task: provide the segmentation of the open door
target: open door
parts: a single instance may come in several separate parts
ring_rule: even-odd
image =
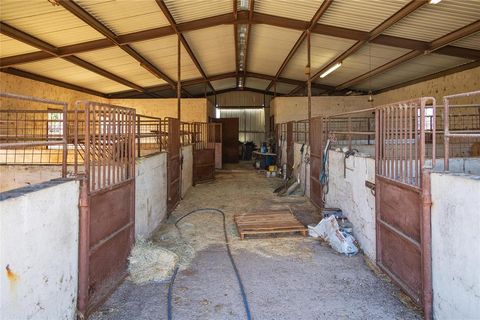
[[[216,135],[216,128],[217,124],[213,123],[194,123],[193,164],[193,184],[209,181],[213,180],[215,171],[216,163],[215,157],[217,140]]]

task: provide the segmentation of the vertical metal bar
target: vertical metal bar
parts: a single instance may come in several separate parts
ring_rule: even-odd
[[[78,280],[78,296],[77,307],[80,314],[80,318],[86,318],[89,296],[88,290],[89,284],[89,264],[90,222],[89,197],[88,196],[88,184],[89,186],[87,175],[81,181],[80,189],[79,210],[79,250],[78,273],[79,271]]]
[[[401,106],[400,112],[401,116],[400,118],[401,128],[401,135],[402,151],[401,168],[401,172],[402,182],[406,183],[406,174],[407,176],[405,165],[406,167],[406,145],[407,141],[406,132],[406,120],[407,122],[406,111],[407,107],[405,106]]]
[[[422,298],[424,314],[424,319],[432,319],[432,264],[431,221],[431,190],[430,170],[423,170],[422,177],[422,213],[420,229],[421,231],[421,247],[422,283]]]
[[[352,148],[352,120],[350,114],[348,117],[348,125],[347,123],[348,129],[347,128],[348,133],[348,149],[351,150]]]
[[[418,167],[418,147],[419,149],[418,141],[419,137],[418,130],[419,123],[418,116],[418,112],[419,110],[417,105],[415,105],[413,109],[414,111],[414,118],[415,138],[415,144],[414,148],[415,152],[415,160],[414,164],[415,172],[415,180],[414,185],[418,185],[418,180],[420,176],[419,174]]]
[[[62,167],[62,178],[66,178],[67,174],[67,170],[68,152],[68,133],[67,104],[65,103],[63,107],[63,119],[62,123],[63,127],[62,133],[63,133],[63,156]]]
[[[108,157],[107,180],[108,185],[112,184],[111,178],[112,172],[112,162],[114,154],[114,142],[113,144],[111,133],[112,135],[112,111],[114,108],[109,107],[108,116],[108,126],[107,124],[108,131],[107,138],[109,146],[110,144],[110,149],[111,151]]]
[[[436,165],[436,101],[437,100],[433,99],[432,104],[432,109],[433,109],[431,125],[432,127],[432,169],[434,169]]]
[[[99,129],[101,134],[102,139],[102,143],[104,146],[102,154],[102,187],[105,188],[106,186],[106,176],[107,160],[108,153],[109,148],[111,151],[111,146],[109,145],[109,141],[107,141],[106,123],[107,119],[106,118],[106,112],[108,107],[108,109],[111,107],[103,106],[102,104],[102,115],[100,119],[101,121],[101,125]]]
[[[420,168],[422,175],[424,170],[425,162],[425,101],[422,97],[421,101],[420,112],[420,164]],[[419,179],[419,186],[422,186],[423,181]]]
[[[311,118],[311,97],[312,93],[311,86],[311,34],[310,30],[307,30],[307,78],[308,98],[308,123],[310,126]]]
[[[88,192],[92,191],[91,190],[91,183],[90,158],[91,154],[90,151],[91,145],[90,136],[91,132],[90,115],[90,107],[89,103],[84,104],[85,120],[85,143],[84,160],[84,164],[85,176],[87,180],[87,184]]]
[[[447,97],[443,97],[444,107],[444,157],[444,171],[449,171],[449,143],[450,139],[449,134],[450,134],[449,129],[449,101]]]
[[[74,116],[74,173],[76,177],[78,174],[78,127],[78,101],[75,105]]]
[[[413,161],[412,147],[413,143],[412,137],[413,139],[412,129],[413,131],[412,125],[413,121],[412,116],[412,107],[408,105],[408,109],[409,135],[408,139],[409,143],[409,147],[408,168],[408,178],[407,182],[412,185],[413,179],[413,174],[412,169],[413,165],[412,161]]]
[[[177,112],[178,120],[181,121],[181,38],[180,40],[181,35],[179,33],[177,36],[177,108],[178,108]]]
[[[136,124],[137,138],[137,157],[141,157],[141,151],[140,147],[141,143],[140,138],[141,131],[141,127],[140,125],[141,119],[139,115],[136,115],[136,119],[137,125]]]

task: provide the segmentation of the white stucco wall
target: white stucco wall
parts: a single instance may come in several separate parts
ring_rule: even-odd
[[[355,236],[364,252],[370,259],[375,260],[376,255],[375,220],[375,198],[369,188],[365,187],[365,181],[375,182],[375,160],[371,158],[359,156],[352,156],[346,159],[346,178],[344,178],[344,156],[342,152],[333,151],[329,151],[329,191],[326,197],[326,207],[336,207],[341,209],[354,226],[353,231]]]
[[[187,193],[188,189],[192,186],[193,182],[193,147],[192,145],[182,146],[183,165],[182,166],[182,197]]]
[[[62,169],[60,165],[36,165],[32,166],[22,165],[0,165],[0,192],[2,192],[35,184],[53,179],[60,178],[62,174]]]
[[[16,189],[17,195],[11,198],[0,200],[0,266],[2,270],[0,278],[0,319],[74,319],[76,306],[78,273],[78,242],[79,214],[78,210],[79,186],[77,181],[43,183],[42,188],[26,193],[19,193],[20,189]],[[11,272],[9,276],[6,269],[8,265]]]
[[[432,173],[431,178],[432,208],[431,212],[432,218],[432,246],[433,306],[435,319],[478,319],[480,315],[480,256],[479,252],[480,236],[479,202],[480,196],[480,177],[461,174],[448,174]]]
[[[309,163],[305,164],[305,156],[310,154],[309,145],[304,145],[303,155],[301,151],[302,145],[301,143],[294,143],[294,163],[296,167],[299,162],[300,166],[295,173],[296,177],[300,176],[301,187],[305,192],[305,196],[310,197],[310,167]]]
[[[161,153],[159,154],[143,158],[137,158],[136,163],[136,177],[135,186],[136,190],[135,209],[135,233],[137,239],[148,239],[165,218],[167,213],[167,153]]]

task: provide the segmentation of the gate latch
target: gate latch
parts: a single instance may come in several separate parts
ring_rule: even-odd
[[[370,189],[373,195],[375,196],[375,183],[371,182],[367,180],[365,182],[365,186]]]

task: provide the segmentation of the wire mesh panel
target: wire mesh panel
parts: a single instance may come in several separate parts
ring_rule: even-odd
[[[65,177],[67,173],[68,144],[67,137],[68,133],[67,126],[67,103],[44,99],[7,93],[0,93],[0,97],[2,97],[2,108],[0,111],[0,164],[62,164],[62,176]],[[29,106],[24,109],[19,109],[18,104],[24,103]],[[15,105],[16,109],[10,108],[9,105]]]
[[[76,114],[83,113],[85,118],[84,135],[79,134],[77,130],[81,128],[80,119],[77,115],[75,118],[75,128],[77,132],[74,137],[75,147],[75,172],[79,174],[82,170],[89,182],[89,192],[97,191],[133,178],[134,178],[136,122],[135,110],[133,109],[106,104],[87,101],[81,101],[76,103]],[[83,168],[80,167],[79,155],[83,155]]]

